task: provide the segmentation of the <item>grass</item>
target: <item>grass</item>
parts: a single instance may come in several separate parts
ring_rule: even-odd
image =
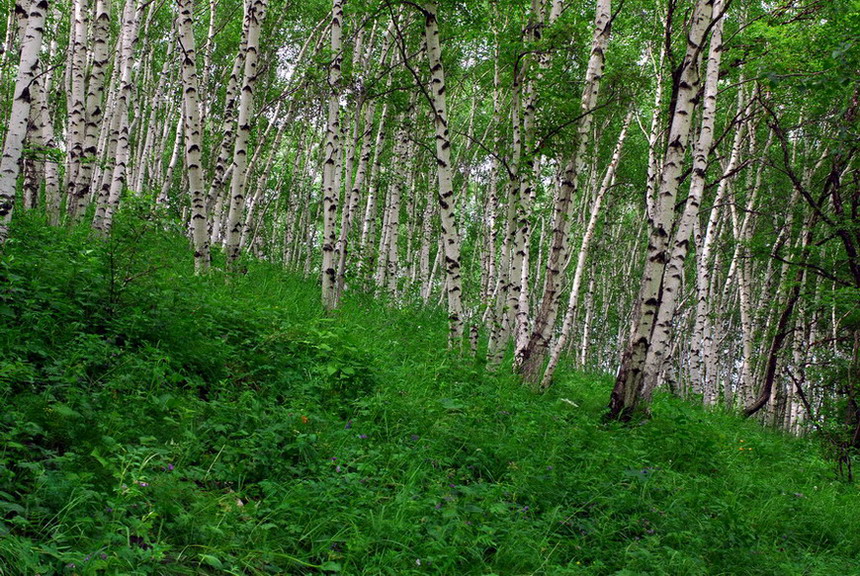
[[[708,412],[668,396],[657,396],[651,420],[627,427],[600,422],[612,382],[606,376],[561,370],[555,388],[536,396],[503,370],[489,375],[479,361],[445,352],[446,320],[440,311],[385,307],[364,294],[349,294],[340,310],[324,315],[315,282],[287,275],[272,264],[250,261],[245,276],[195,278],[185,240],[141,218],[122,214],[111,242],[92,241],[84,230],[53,230],[19,217],[0,263],[0,514],[0,574],[67,574],[628,575],[860,575],[860,526],[856,521],[858,487],[838,481],[813,440],[791,438],[722,412]]]

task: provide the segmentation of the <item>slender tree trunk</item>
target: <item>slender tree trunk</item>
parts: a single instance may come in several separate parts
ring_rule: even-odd
[[[94,24],[92,28],[93,43],[92,60],[86,91],[86,116],[81,163],[75,178],[73,196],[80,204],[75,209],[77,214],[83,209],[81,198],[86,205],[91,195],[92,175],[98,152],[98,142],[104,115],[103,98],[106,68],[109,60],[110,18],[110,7],[107,0],[96,0]]]
[[[190,228],[194,250],[195,273],[202,274],[208,270],[210,261],[208,231],[207,227],[206,196],[203,188],[202,155],[202,136],[199,101],[199,91],[196,58],[196,50],[193,27],[193,0],[177,0],[178,14],[177,19],[180,53],[182,60],[182,74],[184,113],[185,166],[187,174],[191,204]]]
[[[649,237],[648,252],[639,295],[634,305],[633,329],[624,353],[610,400],[608,418],[628,421],[641,405],[650,402],[650,390],[645,388],[645,366],[648,350],[652,343],[652,334],[659,307],[665,267],[669,257],[668,245],[673,226],[675,203],[689,140],[692,117],[698,98],[700,56],[706,41],[706,35],[712,21],[714,0],[698,0],[694,8],[687,37],[687,51],[681,67],[677,86],[674,112],[671,118],[667,149],[662,169],[657,203]]]
[[[70,42],[68,56],[68,71],[70,82],[67,107],[68,118],[66,143],[67,155],[65,179],[68,199],[68,212],[74,218],[81,217],[86,208],[88,198],[75,196],[75,186],[83,157],[83,151],[86,128],[86,105],[85,82],[87,52],[86,47],[88,20],[87,22],[87,0],[73,0],[72,9],[72,25],[70,29]]]
[[[586,149],[592,126],[592,110],[597,102],[605,61],[605,50],[608,44],[611,28],[611,0],[597,0],[592,43],[580,108],[582,115],[577,126],[577,147],[573,157],[566,166],[553,208],[552,241],[547,261],[541,307],[536,316],[534,326],[526,346],[518,350],[517,364],[521,366],[524,381],[536,385],[543,372],[543,365],[550,339],[557,317],[565,268],[569,255],[570,232],[572,219],[571,208],[583,167]]]
[[[248,147],[254,110],[254,94],[256,86],[262,24],[267,8],[268,0],[250,0],[247,16],[247,39],[245,51],[243,82],[239,98],[237,130],[233,156],[229,210],[226,227],[225,250],[228,264],[232,266],[240,256],[239,244],[246,200],[246,172],[248,157]]]
[[[338,255],[337,272],[337,286],[338,300],[343,291],[346,283],[346,275],[348,244],[351,231],[360,200],[360,195],[365,182],[368,165],[371,155],[373,125],[375,106],[371,103],[366,103],[364,113],[363,126],[359,136],[361,144],[358,167],[355,177],[351,184],[351,188],[347,203],[343,210],[340,234],[336,251]]]
[[[380,170],[380,160],[385,141],[385,134],[388,111],[388,102],[383,105],[374,145],[373,159],[371,165],[370,174],[368,178],[368,189],[359,248],[361,255],[359,263],[359,270],[368,265],[372,260],[371,253],[376,242],[375,236],[377,217],[377,205],[378,177]]]
[[[438,26],[436,2],[425,2],[424,7],[425,25],[424,32],[431,75],[431,95],[434,115],[439,205],[443,247],[445,256],[446,288],[448,304],[449,334],[449,348],[460,348],[463,332],[463,315],[460,252],[460,239],[455,214],[451,158],[451,144],[446,102],[446,88]]]
[[[47,0],[35,0],[30,3],[26,27],[21,44],[21,52],[12,105],[0,162],[0,244],[5,243],[12,216],[22,153],[32,102],[31,86],[38,68],[40,51],[48,6]]]
[[[104,234],[110,232],[114,213],[118,207],[121,195],[126,183],[126,170],[130,155],[130,145],[129,106],[133,88],[132,75],[135,64],[134,55],[139,19],[137,0],[127,0],[124,11],[122,29],[119,90],[114,113],[118,119],[117,129],[115,162],[111,178],[109,192],[106,202],[99,205],[93,223],[94,228]]]
[[[669,257],[664,267],[659,304],[645,361],[643,395],[648,397],[657,385],[667,355],[676,308],[682,286],[683,269],[693,228],[699,217],[699,211],[705,186],[705,178],[709,162],[709,155],[713,140],[714,126],[716,114],[717,87],[722,49],[722,28],[723,18],[719,17],[713,24],[707,63],[703,102],[702,118],[698,138],[693,151],[693,165],[690,188],[680,220],[676,223],[675,234],[671,242]],[[728,167],[730,173],[735,166],[744,126],[742,123],[736,130],[732,158],[736,161]],[[738,91],[738,112],[743,113],[743,90]],[[722,13],[722,0],[715,0],[714,5],[715,14]],[[721,180],[720,186],[727,186],[727,177]]]
[[[328,101],[328,116],[327,120],[322,182],[323,192],[322,296],[324,307],[330,310],[338,306],[337,280],[337,243],[336,226],[340,191],[336,185],[338,172],[340,168],[338,161],[340,145],[340,90],[342,55],[341,50],[343,13],[342,0],[333,0],[331,23],[331,46],[332,61],[330,65],[328,79],[331,92]]]
[[[743,414],[747,417],[752,416],[766,406],[771,397],[774,384],[776,380],[779,355],[792,330],[791,321],[796,306],[800,296],[804,271],[802,264],[807,261],[812,241],[812,229],[816,220],[816,215],[812,214],[806,228],[807,232],[804,236],[802,249],[801,264],[796,273],[775,329],[775,333],[771,340],[767,358],[766,369],[762,387],[758,395],[752,403],[744,408]]]
[[[633,113],[631,108],[625,119],[617,143],[602,183],[593,202],[588,223],[584,232],[578,255],[577,262],[566,312],[563,320],[561,333],[552,348],[548,364],[541,380],[541,388],[547,388],[551,383],[554,372],[571,332],[573,322],[576,317],[579,304],[579,294],[585,267],[586,261],[601,211],[603,200],[610,188],[614,185],[617,168],[620,161],[622,149]]]
[[[239,97],[239,91],[247,43],[247,15],[245,21],[245,34],[240,50],[235,59],[226,88],[225,104],[221,126],[222,138],[218,156],[214,165],[212,179],[207,197],[207,209],[210,216],[210,243],[219,245],[223,240],[222,220],[224,204],[224,184],[232,175],[232,166],[230,158],[235,146],[236,110]]]

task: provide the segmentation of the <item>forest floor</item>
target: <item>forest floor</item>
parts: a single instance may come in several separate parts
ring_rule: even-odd
[[[248,261],[246,275],[192,277],[192,259],[183,239],[139,218],[121,217],[110,241],[92,240],[86,230],[51,230],[19,215],[0,262],[0,574],[143,574],[548,575],[860,575],[860,489],[836,478],[832,464],[814,440],[788,436],[720,411],[709,411],[663,394],[656,398],[651,419],[629,426],[602,423],[612,378],[560,369],[555,386],[540,396],[521,386],[506,368],[489,374],[480,361],[446,352],[445,314],[411,306],[391,307],[368,296],[350,293],[336,313],[322,312],[317,283],[286,274],[273,265]]]

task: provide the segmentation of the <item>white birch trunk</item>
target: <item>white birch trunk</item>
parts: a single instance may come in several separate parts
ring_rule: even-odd
[[[87,20],[86,0],[73,0],[72,9],[72,25],[70,29],[70,40],[68,60],[69,87],[67,109],[68,118],[66,144],[67,154],[65,180],[68,200],[67,210],[72,218],[80,218],[85,210],[88,198],[80,198],[75,195],[75,185],[81,165],[86,129],[86,102],[85,87]]]
[[[118,119],[118,124],[115,162],[112,174],[107,202],[99,205],[93,223],[94,228],[103,233],[110,232],[114,213],[119,204],[120,197],[126,183],[126,170],[130,154],[130,144],[129,107],[132,90],[132,77],[134,66],[134,55],[139,19],[137,0],[127,0],[124,9],[122,31],[119,92],[117,98],[114,113]]]
[[[560,335],[552,347],[548,364],[540,383],[541,388],[547,388],[550,384],[559,360],[570,336],[572,328],[579,307],[579,295],[587,258],[601,212],[604,198],[615,182],[615,178],[628,128],[633,116],[632,108],[624,120],[611,160],[591,207],[589,219],[581,242],[567,307],[563,321]]]
[[[582,174],[586,148],[589,140],[593,118],[590,112],[596,105],[605,63],[605,51],[609,41],[611,26],[611,0],[597,0],[591,49],[580,106],[582,115],[577,124],[577,145],[574,155],[565,168],[553,208],[552,240],[545,270],[544,287],[540,310],[536,316],[533,329],[525,346],[518,346],[516,364],[521,366],[524,382],[536,384],[541,376],[548,345],[558,314],[565,265],[569,257],[569,240],[572,216],[571,211],[572,202],[578,187],[578,180]]]
[[[631,418],[640,402],[646,403],[651,399],[644,387],[645,363],[648,350],[652,342],[652,332],[659,307],[664,268],[669,256],[668,252],[669,236],[672,230],[676,197],[687,151],[693,113],[698,99],[699,63],[713,15],[713,0],[698,0],[694,8],[687,37],[687,49],[680,73],[674,113],[671,119],[667,148],[662,169],[657,203],[649,237],[648,251],[639,295],[635,302],[631,335],[624,351],[609,405],[609,417],[624,420]]]
[[[359,262],[359,271],[370,262],[370,253],[375,243],[375,238],[377,215],[377,202],[378,176],[380,169],[380,158],[384,143],[385,133],[388,111],[388,105],[386,101],[382,109],[374,145],[373,159],[371,165],[370,174],[368,178],[368,188],[359,247],[361,258]]]
[[[431,85],[430,90],[434,112],[439,208],[445,263],[449,327],[449,348],[460,348],[463,333],[463,319],[462,290],[460,266],[460,239],[455,214],[451,159],[451,143],[449,134],[445,87],[445,78],[441,55],[436,2],[426,2],[424,6],[425,26],[424,31],[431,76]]]
[[[47,0],[36,0],[30,3],[26,27],[21,44],[21,54],[19,62],[12,105],[0,162],[0,245],[6,242],[13,211],[21,158],[32,102],[31,85],[37,71],[48,4]]]
[[[266,12],[268,0],[251,0],[247,15],[247,41],[245,51],[242,88],[239,98],[237,131],[233,155],[229,209],[225,233],[225,251],[228,264],[232,266],[240,256],[239,244],[246,200],[245,193],[245,181],[248,158],[248,147],[254,110],[254,93],[256,85],[262,23]]]
[[[332,61],[330,65],[328,79],[330,91],[328,102],[328,113],[324,154],[322,186],[323,190],[323,227],[322,250],[322,299],[324,307],[329,310],[338,306],[337,281],[337,237],[336,232],[338,205],[340,191],[336,185],[339,170],[340,134],[339,105],[342,56],[341,52],[343,11],[342,0],[333,0],[330,32]]]
[[[226,90],[225,103],[221,131],[223,135],[218,156],[214,164],[212,180],[207,197],[207,208],[210,215],[210,243],[219,245],[223,240],[222,218],[224,203],[224,184],[232,174],[230,158],[235,145],[236,109],[238,102],[238,93],[242,75],[247,39],[247,16],[245,36],[240,50],[235,59],[227,85]]]
[[[84,206],[80,204],[82,198],[87,204],[91,194],[93,168],[99,154],[98,143],[104,115],[103,98],[106,68],[109,60],[110,20],[110,9],[107,0],[96,0],[94,24],[92,28],[93,43],[92,58],[86,92],[86,116],[83,140],[81,164],[75,177],[73,196],[80,203],[75,210],[78,214]]]
[[[340,234],[336,251],[338,255],[337,276],[337,287],[338,295],[342,294],[346,283],[347,254],[349,238],[360,200],[360,195],[364,185],[371,156],[373,124],[375,109],[374,103],[367,103],[364,112],[363,128],[359,136],[361,144],[358,166],[355,177],[352,182],[348,202],[343,211]]]
[[[208,270],[210,261],[205,192],[203,188],[202,155],[202,133],[199,102],[199,90],[197,72],[196,50],[193,26],[193,0],[177,0],[178,15],[177,24],[180,53],[182,60],[182,75],[184,114],[185,168],[187,173],[189,193],[191,204],[190,227],[194,251],[195,273],[202,274]]]
[[[664,267],[660,299],[644,366],[644,382],[643,393],[647,398],[658,384],[659,378],[669,351],[668,347],[676,308],[682,285],[683,269],[694,224],[699,219],[699,211],[704,191],[710,151],[713,141],[719,71],[722,51],[722,34],[723,18],[719,17],[713,24],[707,62],[704,88],[702,117],[698,139],[693,149],[693,165],[690,188],[681,217],[677,224],[668,259]],[[735,145],[733,149],[733,157],[736,163],[736,153],[741,141],[744,126],[739,126],[735,134]],[[715,0],[714,5],[714,15],[721,15],[723,0]],[[739,89],[738,110],[743,110],[743,91]],[[723,187],[727,181],[724,177],[719,184]],[[729,170],[734,170],[734,164],[730,164]]]

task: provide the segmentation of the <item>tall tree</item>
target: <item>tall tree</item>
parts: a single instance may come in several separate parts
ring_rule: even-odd
[[[114,213],[119,206],[121,196],[126,184],[128,163],[131,151],[129,109],[133,88],[132,78],[135,65],[135,47],[137,42],[140,17],[137,0],[126,0],[123,14],[120,44],[121,48],[118,53],[119,63],[118,90],[113,110],[112,137],[116,142],[113,166],[109,179],[105,179],[93,223],[94,228],[103,233],[110,233]]]
[[[426,2],[423,7],[425,21],[424,34],[431,75],[430,92],[435,133],[438,195],[446,276],[445,277],[445,289],[447,297],[449,326],[449,347],[459,347],[463,334],[463,317],[460,239],[455,213],[455,198],[453,184],[451,157],[451,144],[446,97],[445,73],[442,61],[442,51],[439,32],[436,2]]]
[[[632,328],[629,340],[623,351],[621,363],[610,399],[608,417],[621,420],[629,420],[638,409],[646,406],[654,389],[646,385],[646,358],[652,345],[665,346],[664,342],[655,343],[652,338],[661,303],[666,267],[670,257],[668,242],[675,224],[675,202],[682,176],[691,129],[693,114],[699,101],[700,64],[713,18],[714,0],[697,0],[690,20],[684,59],[680,66],[673,96],[674,108],[669,119],[669,132],[654,212],[650,225],[647,256],[639,293],[634,306]]]
[[[31,87],[38,68],[39,54],[41,48],[48,5],[48,0],[35,0],[30,3],[23,37],[13,100],[0,162],[0,244],[5,243],[13,211],[23,146],[26,135],[32,100]]]
[[[240,256],[239,246],[246,198],[246,170],[248,162],[248,151],[254,107],[254,95],[257,81],[261,31],[269,0],[249,0],[249,6],[247,10],[246,42],[243,72],[243,78],[238,107],[238,126],[234,148],[231,179],[229,211],[226,225],[225,250],[229,264],[234,263]]]
[[[546,267],[543,295],[541,307],[535,319],[533,330],[525,347],[519,350],[517,362],[521,365],[524,381],[537,384],[543,372],[543,365],[550,339],[557,317],[565,268],[568,263],[573,201],[583,170],[584,159],[592,124],[592,110],[596,106],[605,63],[605,52],[610,37],[612,16],[610,0],[597,0],[592,44],[580,106],[581,114],[577,127],[575,152],[563,172],[561,185],[556,196],[553,209],[552,240]]]
[[[336,232],[339,192],[336,186],[336,175],[340,168],[338,161],[340,145],[340,128],[339,109],[342,56],[342,23],[343,17],[342,0],[333,0],[331,16],[331,60],[328,79],[330,91],[328,99],[328,113],[324,154],[322,183],[323,191],[322,297],[324,306],[328,309],[334,309],[338,303],[337,276],[337,237]]]
[[[191,204],[191,216],[190,220],[191,234],[194,247],[195,269],[197,273],[204,273],[209,268],[209,239],[207,225],[206,197],[203,188],[203,176],[201,163],[202,143],[199,94],[196,57],[196,51],[193,27],[193,0],[177,0],[177,23],[179,46],[182,59],[182,71],[184,118],[185,160]]]

